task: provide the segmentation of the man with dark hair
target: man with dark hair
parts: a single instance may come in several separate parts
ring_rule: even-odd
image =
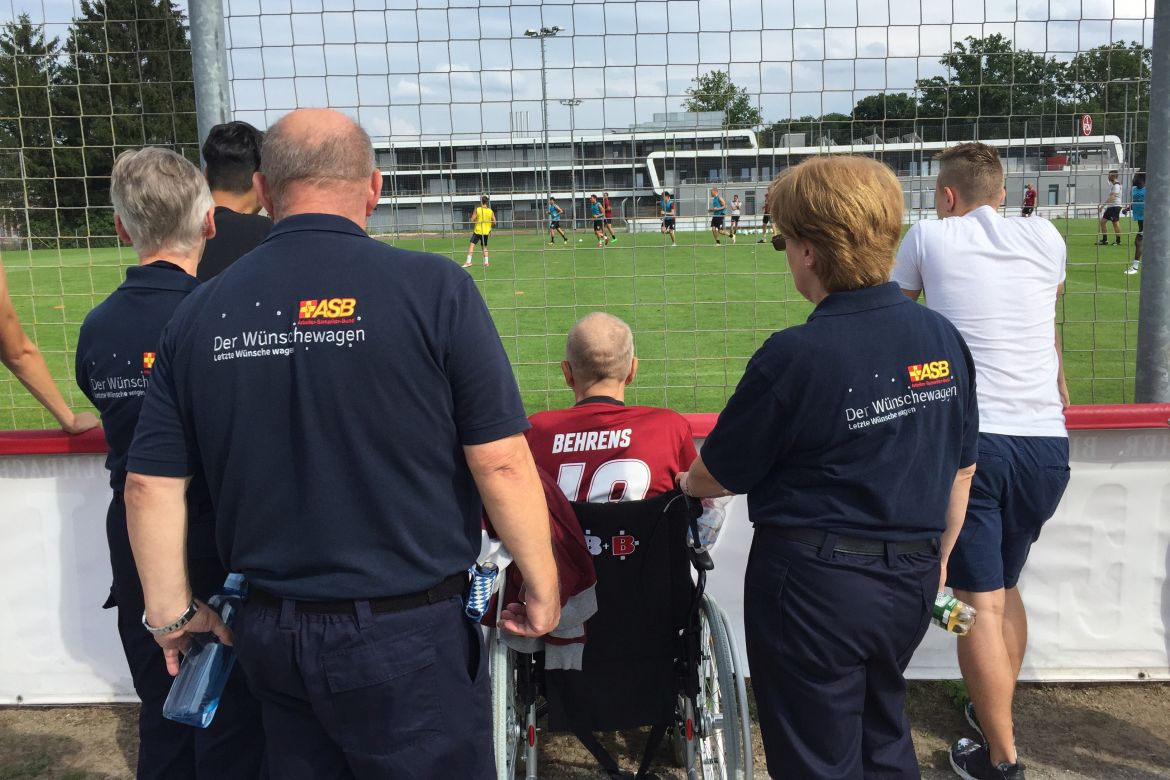
[[[208,241],[197,271],[199,281],[204,282],[217,275],[266,238],[273,224],[270,218],[259,215],[261,205],[252,181],[253,174],[259,170],[264,134],[246,122],[234,121],[212,127],[201,150],[205,163],[205,174],[215,205],[216,237]]]
[[[969,346],[976,370],[979,414],[978,459],[964,524],[944,574],[956,597],[978,609],[978,622],[958,645],[959,665],[971,699],[965,715],[982,740],[959,739],[951,749],[951,765],[964,780],[1025,780],[1014,742],[1012,700],[1027,646],[1027,618],[1018,583],[1031,547],[1056,510],[1069,480],[1069,447],[1063,411],[1069,404],[1055,316],[1064,285],[1067,251],[1064,239],[1050,221],[998,215],[1004,197],[1003,168],[997,150],[984,144],[968,143],[951,147],[937,157],[940,163],[935,202],[939,220],[919,221],[903,238],[892,277],[910,299],[926,293],[926,305],[951,320]]]

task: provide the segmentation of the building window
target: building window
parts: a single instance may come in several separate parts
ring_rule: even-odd
[[[1049,184],[1048,188],[1047,205],[1054,206],[1059,205],[1059,184]]]

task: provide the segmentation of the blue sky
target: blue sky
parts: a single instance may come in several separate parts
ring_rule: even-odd
[[[513,113],[525,114],[533,132],[540,128],[540,45],[522,36],[526,28],[559,25],[567,30],[546,41],[550,132],[568,132],[570,113],[557,100],[576,96],[584,101],[574,114],[577,131],[623,128],[635,121],[649,121],[656,112],[680,110],[685,90],[696,75],[713,69],[729,69],[735,82],[749,91],[767,120],[850,109],[858,98],[876,91],[911,91],[916,79],[942,73],[937,60],[953,40],[1002,32],[1022,47],[1063,57],[1112,40],[1150,42],[1153,0],[741,0],[522,1],[510,0],[224,0],[234,114],[262,127],[297,106],[331,105],[355,116],[376,138],[506,133]],[[9,0],[11,16],[26,12],[61,38],[77,4],[71,0],[40,0],[35,4]]]

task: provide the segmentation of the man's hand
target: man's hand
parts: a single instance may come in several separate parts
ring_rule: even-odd
[[[99,426],[99,420],[93,413],[87,412],[73,413],[70,418],[62,423],[62,428],[67,434],[76,435]]]
[[[229,646],[233,645],[233,636],[231,631],[223,622],[217,613],[203,602],[197,601],[198,610],[195,616],[183,628],[165,635],[157,635],[153,637],[163,650],[168,672],[172,677],[179,673],[181,656],[192,644],[192,634],[211,633],[223,644]]]
[[[526,594],[527,588],[523,588],[520,594],[521,602],[508,603],[501,611],[499,626],[513,634],[530,637],[540,637],[554,630],[559,623],[560,617],[560,601],[558,593],[546,594]]]

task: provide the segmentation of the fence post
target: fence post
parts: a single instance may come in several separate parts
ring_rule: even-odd
[[[1155,4],[1153,26],[1152,63],[1150,82],[1147,175],[1149,183],[1141,276],[1135,391],[1135,401],[1139,403],[1170,403],[1170,264],[1170,146],[1167,142],[1170,137],[1170,1]]]
[[[213,126],[229,121],[230,115],[226,45],[222,0],[192,0],[189,6],[192,56],[197,125],[200,147]]]

